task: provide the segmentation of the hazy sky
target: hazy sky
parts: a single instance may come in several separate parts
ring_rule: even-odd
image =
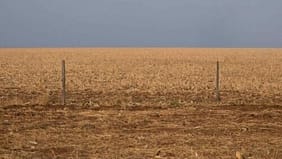
[[[189,47],[282,47],[282,0],[0,0],[0,47],[109,47],[113,47],[117,46],[122,47]]]

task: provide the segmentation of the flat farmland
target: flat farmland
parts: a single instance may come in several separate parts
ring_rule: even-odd
[[[34,49],[7,49],[0,49],[0,158],[14,158],[193,158],[197,159],[214,158],[236,158],[235,153],[239,152],[247,158],[266,159],[282,159],[282,49],[199,49],[177,48],[85,48],[75,49],[71,48],[49,49],[40,48]],[[66,105],[61,105],[61,62],[64,58],[66,62]],[[216,61],[220,62],[220,88],[221,102],[215,101]]]

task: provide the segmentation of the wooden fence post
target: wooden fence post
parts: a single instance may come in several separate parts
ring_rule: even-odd
[[[66,89],[65,91],[66,87],[66,83],[65,85],[66,80],[65,73],[66,73],[65,68],[65,60],[62,60],[62,104],[65,105],[66,103]]]
[[[220,95],[220,84],[219,86],[220,78],[220,73],[219,69],[220,69],[219,65],[219,61],[217,61],[216,72],[216,100],[219,102],[221,100]]]

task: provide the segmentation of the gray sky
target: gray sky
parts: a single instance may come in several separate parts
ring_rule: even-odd
[[[117,47],[115,46],[124,47],[282,47],[282,0],[0,0],[0,47]]]

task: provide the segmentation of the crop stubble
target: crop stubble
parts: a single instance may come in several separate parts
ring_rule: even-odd
[[[127,49],[116,48],[76,49],[66,48],[64,49],[0,49],[0,105],[1,121],[0,156],[7,158],[55,157],[60,158],[71,157],[80,158],[151,158],[156,156],[176,158],[228,158],[235,156],[235,151],[245,151],[256,158],[281,158],[282,141],[281,114],[282,99],[281,95],[282,85],[282,56],[281,49],[205,49],[159,48]],[[61,63],[62,58],[66,60],[67,82],[67,102],[69,106],[60,106],[60,87]],[[220,61],[221,75],[221,103],[215,102],[215,69],[217,60]]]

